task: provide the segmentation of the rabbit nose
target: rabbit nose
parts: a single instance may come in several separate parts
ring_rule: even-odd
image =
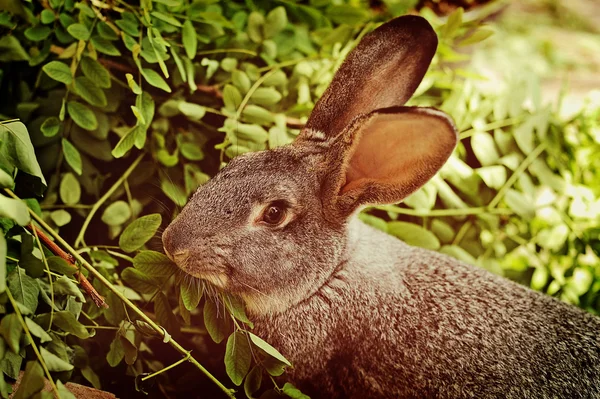
[[[165,230],[162,235],[162,241],[164,250],[167,256],[172,260],[177,263],[178,260],[181,261],[188,255],[186,255],[189,251],[182,249],[183,241],[179,235],[174,232],[172,227],[168,226]]]

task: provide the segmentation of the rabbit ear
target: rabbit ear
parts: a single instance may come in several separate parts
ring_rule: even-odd
[[[386,23],[364,37],[354,50],[349,54],[336,73],[330,85],[315,106],[303,132],[304,137],[316,132],[324,133],[326,137],[337,136],[358,114],[367,114],[376,109],[403,105],[412,95],[421,81],[435,53],[437,46],[437,36],[427,21],[421,17],[411,15],[400,17]]]
[[[453,151],[457,142],[457,132],[453,123],[447,115],[440,111],[428,108],[394,107],[375,111],[354,121],[335,142],[329,150],[328,163],[329,172],[324,185],[325,202],[334,207],[334,213],[348,215],[361,205],[397,203],[426,183],[442,167]]]

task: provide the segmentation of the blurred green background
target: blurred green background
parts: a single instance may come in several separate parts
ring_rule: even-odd
[[[311,1],[111,0],[0,0],[0,122],[0,185],[11,189],[115,286],[196,355],[221,382],[239,385],[250,368],[250,361],[216,343],[250,324],[237,306],[227,308],[233,316],[216,316],[202,296],[203,288],[173,275],[175,267],[161,254],[160,232],[185,204],[189,195],[235,156],[245,152],[277,147],[293,141],[344,57],[362,37],[380,23],[405,13],[418,13],[428,19],[439,35],[439,48],[427,75],[408,105],[435,106],[453,116],[462,138],[455,153],[437,176],[400,205],[373,207],[360,214],[363,220],[411,244],[437,250],[502,275],[595,313],[600,311],[600,55],[600,3],[593,0],[470,1],[466,0]],[[0,292],[8,289],[22,306],[28,293],[35,296],[22,310],[49,332],[50,340],[35,335],[39,346],[71,367],[55,364],[52,356],[41,357],[54,366],[53,377],[96,386],[129,398],[148,390],[151,396],[189,397],[190,381],[197,381],[198,370],[185,365],[157,376],[151,386],[139,381],[142,375],[160,370],[178,359],[177,354],[139,329],[113,289],[93,281],[112,307],[101,310],[89,301],[83,304],[63,275],[51,253],[20,227],[28,212],[0,194]],[[38,359],[26,343],[18,347],[21,334],[0,326],[2,347],[0,393],[6,398],[8,384],[28,362]],[[14,304],[0,294],[2,325],[14,315]],[[48,322],[47,315],[57,311],[71,315],[67,323]],[[23,278],[34,288],[26,292],[14,285]],[[231,374],[231,364],[243,364],[241,375]],[[215,386],[207,379],[201,383],[209,396]],[[264,347],[251,343],[260,356],[270,357]],[[274,391],[302,397],[282,385]],[[244,384],[256,385],[258,370]],[[265,376],[260,393],[272,385]],[[278,375],[273,368],[264,375]]]

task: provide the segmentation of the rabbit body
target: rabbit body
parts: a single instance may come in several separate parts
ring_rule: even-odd
[[[255,331],[291,359],[294,367],[285,374],[312,397],[378,398],[600,398],[600,319],[583,311],[484,270],[439,253],[410,246],[353,218],[348,227],[348,242],[339,268],[315,294],[283,313],[256,319]]]
[[[405,16],[390,21],[364,37],[342,64],[293,145],[239,156],[200,189],[162,235],[165,251],[183,271],[242,298],[255,325],[255,332],[283,353],[295,366],[285,375],[312,397],[372,398],[600,398],[600,319],[584,311],[442,254],[412,247],[359,221],[355,214],[365,205],[397,203],[427,182],[445,163],[459,140],[455,126],[447,115],[434,109],[402,106],[418,86],[435,52],[438,40],[431,26],[419,16]]]

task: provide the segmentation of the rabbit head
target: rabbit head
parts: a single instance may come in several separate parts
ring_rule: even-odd
[[[363,205],[397,203],[428,181],[446,161],[456,145],[457,137],[453,122],[440,111],[424,108],[403,107],[423,78],[437,47],[437,38],[431,26],[420,16],[403,16],[384,24],[366,36],[341,65],[330,85],[316,105],[304,129],[294,143],[276,149],[242,155],[234,159],[211,180],[199,188],[179,215],[163,233],[165,252],[189,275],[206,280],[220,288],[243,298],[250,313],[257,315],[281,312],[315,293],[345,260],[348,220]]]

